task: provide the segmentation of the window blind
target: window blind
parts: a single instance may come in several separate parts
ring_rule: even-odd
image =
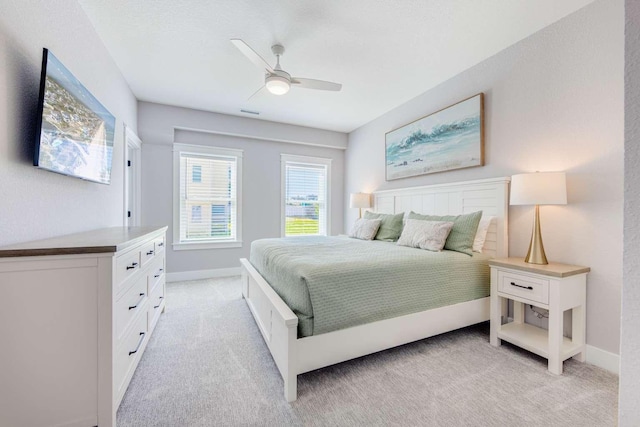
[[[327,235],[327,166],[323,164],[310,164],[287,161],[285,165],[285,236],[302,235]]]
[[[237,225],[237,158],[232,156],[222,156],[181,152],[179,161],[180,167],[180,210],[180,242],[223,241],[236,239]]]

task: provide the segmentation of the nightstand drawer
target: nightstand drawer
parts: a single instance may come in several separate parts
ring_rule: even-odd
[[[498,273],[498,291],[502,293],[528,300],[528,301],[540,303],[548,305],[549,301],[549,281],[544,279],[540,279],[525,275],[500,271]]]

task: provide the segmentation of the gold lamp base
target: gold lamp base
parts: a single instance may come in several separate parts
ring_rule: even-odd
[[[535,264],[544,265],[548,264],[542,241],[539,214],[539,206],[535,204],[535,211],[533,228],[531,240],[525,262]]]

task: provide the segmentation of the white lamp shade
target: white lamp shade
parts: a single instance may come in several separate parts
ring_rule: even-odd
[[[350,208],[371,208],[370,198],[370,194],[366,193],[350,193]]]
[[[520,174],[511,176],[511,186],[510,205],[560,205],[567,204],[566,177],[565,172],[536,172],[538,173]]]

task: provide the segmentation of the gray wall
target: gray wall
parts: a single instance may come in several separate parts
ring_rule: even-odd
[[[542,226],[547,256],[553,261],[590,266],[592,270],[588,278],[587,343],[613,353],[619,353],[620,298],[622,278],[623,133],[624,94],[623,87],[624,35],[624,9],[622,0],[599,0],[475,66],[351,133],[346,158],[345,193],[442,183],[509,175],[524,172],[561,170],[567,172],[569,205],[563,206],[545,206],[541,208]],[[485,92],[486,166],[385,182],[384,138],[386,132],[480,92]],[[531,235],[533,207],[515,206],[509,210],[510,256],[525,256]],[[354,222],[358,210],[346,208],[345,228]]]
[[[188,250],[174,251],[169,244],[167,255],[167,269],[169,273],[239,267],[239,258],[248,257],[251,241],[261,238],[280,237],[280,153],[329,158],[333,159],[331,175],[331,233],[338,234],[343,228],[344,149],[258,139],[253,137],[275,139],[338,147],[346,147],[347,134],[187,109],[143,102],[138,104],[140,137],[143,141],[142,158],[143,179],[142,184],[142,225],[169,225],[168,237],[171,242],[173,217],[172,204],[172,146],[173,142],[243,149],[242,230],[244,247],[207,250]],[[215,134],[210,132],[251,135],[252,137],[242,137]]]
[[[104,227],[123,225],[123,121],[136,130],[137,122],[137,103],[118,69],[80,6],[74,1],[3,0],[0,10],[0,245]],[[38,169],[32,166],[42,54],[42,47],[48,47],[117,119],[111,186],[92,183]]]
[[[627,0],[625,14],[625,155],[624,256],[621,340],[621,365],[620,380],[619,421],[621,426],[636,426],[640,417],[640,238],[640,172],[638,168],[640,164],[640,3],[636,0]]]

